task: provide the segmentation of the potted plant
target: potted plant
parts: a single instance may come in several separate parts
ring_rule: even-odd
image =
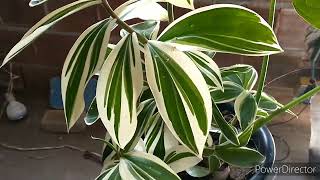
[[[93,138],[105,142],[103,154],[103,167],[98,179],[180,179],[177,173],[185,171],[192,175],[201,172],[196,168],[202,164],[207,167],[211,177],[223,162],[240,167],[249,167],[273,162],[274,154],[266,160],[265,153],[274,153],[267,149],[249,146],[256,132],[268,134],[270,138],[266,142],[274,146],[272,138],[267,130],[261,128],[282,112],[291,113],[289,109],[318,92],[319,87],[285,105],[281,105],[274,98],[262,92],[267,70],[269,55],[283,52],[272,29],[276,2],[271,0],[269,24],[258,14],[244,7],[230,4],[218,4],[194,9],[193,0],[161,0],[167,3],[167,9],[163,8],[156,0],[129,0],[114,10],[110,6],[108,0],[79,0],[53,11],[34,25],[11,50],[3,61],[3,66],[49,28],[66,17],[90,6],[102,5],[109,17],[92,25],[81,34],[70,50],[62,70],[62,92],[67,128],[71,128],[79,118],[84,109],[83,93],[87,83],[92,76],[98,74],[96,97],[93,101],[85,119],[88,126],[101,119],[107,131],[105,139]],[[260,77],[252,66],[238,64],[228,67],[218,67],[213,60],[214,52],[253,56],[264,56]],[[294,0],[295,6],[308,21],[319,27],[317,8],[320,6],[313,1]],[[226,118],[217,105],[230,102],[235,109],[232,118]],[[116,28],[120,26],[122,39],[114,45],[109,44],[110,33]],[[190,9],[192,11],[174,20],[173,6]],[[169,21],[169,25],[159,35],[160,21]],[[137,17],[143,21],[129,26],[126,21]],[[32,0],[29,6],[36,6],[46,0]],[[258,81],[257,90],[252,89]]]

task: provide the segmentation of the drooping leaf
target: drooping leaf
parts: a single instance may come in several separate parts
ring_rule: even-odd
[[[106,19],[95,24],[91,26],[81,34],[69,52],[64,64],[61,77],[61,85],[62,97],[64,105],[66,121],[68,130],[74,125],[81,115],[85,107],[84,96],[85,87],[93,75],[99,71],[106,58],[111,51],[107,44],[109,40],[112,27],[115,22],[114,20]]]
[[[153,40],[157,38],[160,27],[160,23],[159,21],[149,20],[150,21],[146,21],[132,25],[131,28],[135,30],[135,32],[139,33],[140,34],[150,40]],[[123,37],[129,33],[123,29],[120,32],[121,37]]]
[[[214,102],[217,103],[217,104],[230,102],[236,99],[244,90],[241,86],[233,82],[229,81],[224,81],[223,83],[224,91],[222,91],[219,89],[214,88],[210,88],[211,97]]]
[[[238,5],[224,4],[218,4],[197,9],[184,15],[169,25],[158,38],[161,41],[165,41],[178,44],[190,49],[206,49],[220,52],[256,56],[268,55],[283,52],[272,29],[262,17],[253,11]]]
[[[133,137],[130,142],[126,145],[125,150],[128,151],[135,147],[135,146],[140,139],[141,137],[144,133],[149,124],[153,121],[152,116],[155,114],[156,110],[156,104],[154,100],[155,99],[148,99],[140,103],[137,110],[138,114],[137,120],[138,120],[137,128]]]
[[[168,19],[168,15],[167,10],[163,8],[160,4],[158,4],[156,0],[129,0],[117,8],[116,8],[114,12],[118,15],[120,19],[124,21],[136,18],[139,18],[144,20],[148,20],[167,21]]]
[[[153,155],[147,153],[139,152],[131,152],[127,154],[126,155],[125,153],[123,157],[121,157],[119,165],[121,178],[127,180],[131,180],[152,179],[163,179],[178,180],[180,179],[171,168],[157,157]]]
[[[32,7],[34,7],[44,3],[49,0],[32,0],[29,2],[29,6]]]
[[[211,123],[211,113],[212,109],[211,105],[210,94],[205,81],[201,73],[187,55],[173,47],[169,44],[155,41],[150,41],[145,47],[145,54],[146,72],[147,80],[157,105],[159,112],[161,116],[172,133],[179,141],[193,152],[199,156],[201,156],[207,137]]]
[[[235,101],[234,107],[237,118],[239,120],[240,126],[242,130],[246,129],[249,125],[251,123],[255,120],[257,112],[258,107],[254,96],[250,93],[247,91],[243,91],[237,98]]]
[[[137,126],[137,119],[136,102],[142,90],[143,84],[143,75],[138,40],[136,34],[134,33],[123,38],[114,48],[106,60],[101,70],[100,76],[98,80],[96,97],[98,110],[102,121],[109,133],[112,139],[123,149],[130,141],[133,137]]]
[[[212,108],[213,114],[213,121],[217,124],[225,138],[227,138],[232,144],[239,145],[239,140],[235,131],[231,125],[225,120],[217,106],[214,102],[212,102],[213,106]]]
[[[229,148],[218,149],[215,151],[215,155],[220,159],[234,166],[241,167],[252,167],[256,165],[260,165],[265,159],[265,158],[262,154],[257,151],[253,149],[250,149],[246,147],[233,147]]]
[[[58,22],[66,17],[75,13],[81,10],[94,5],[100,4],[102,2],[99,0],[79,0],[64,6],[50,13],[42,19],[29,30],[28,31],[23,37],[10,51],[7,55],[2,63],[1,67],[3,66],[14,57],[30,44],[42,34]]]
[[[166,155],[164,159],[164,162],[170,166],[173,170],[174,172],[178,173],[190,168],[194,166],[200,162],[201,160],[200,158],[196,156],[185,147],[181,145],[178,145],[168,150]]]
[[[293,0],[293,5],[296,10],[301,17],[306,21],[315,27],[319,29],[320,29],[320,23],[319,18],[320,20],[320,13],[319,15],[320,9],[320,4],[318,0]]]
[[[223,84],[222,79],[219,68],[215,62],[208,56],[201,52],[195,51],[189,51],[184,53],[189,56],[189,57],[196,65],[201,72],[205,79],[208,85],[213,87],[217,87],[217,89],[219,89],[223,91]]]
[[[84,118],[86,125],[90,126],[91,125],[95,123],[99,118],[99,113],[97,108],[96,99],[94,98],[91,103],[85,118]]]

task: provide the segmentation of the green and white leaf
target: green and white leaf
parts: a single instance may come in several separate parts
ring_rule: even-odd
[[[220,68],[221,73],[222,77],[226,77],[230,75],[242,73],[247,73],[250,69],[254,68],[250,65],[242,64],[236,64],[234,65]]]
[[[262,154],[257,151],[256,150],[245,147],[229,147],[231,148],[216,149],[215,154],[218,158],[234,166],[241,167],[252,167],[256,165],[260,165],[265,159],[265,158]]]
[[[122,179],[120,175],[119,169],[119,165],[117,165],[104,171],[94,180],[122,180]]]
[[[73,14],[81,10],[91,6],[96,5],[101,3],[101,0],[79,0],[64,6],[50,13],[43,18],[37,23],[29,30],[27,32],[23,37],[9,52],[2,63],[1,67],[3,66],[14,57],[18,54],[25,48],[51,27],[61,20],[68,16]]]
[[[85,87],[93,75],[99,71],[106,58],[112,50],[108,48],[108,44],[112,28],[115,22],[115,20],[106,19],[95,24],[91,26],[80,35],[69,52],[64,64],[61,77],[61,85],[62,97],[64,105],[66,121],[68,130],[74,125],[81,115],[85,107],[84,96]]]
[[[153,40],[157,38],[160,27],[160,21],[148,20],[143,22],[142,22],[132,25],[131,28],[136,32],[140,34],[150,40]],[[128,33],[128,32],[123,29],[120,32],[120,36],[123,37],[130,33]]]
[[[143,75],[138,40],[136,34],[134,33],[125,37],[115,46],[106,60],[101,70],[100,76],[98,80],[96,97],[98,110],[102,121],[113,140],[123,149],[130,141],[134,136],[137,125],[137,117],[136,102],[142,90],[143,84]]]
[[[251,123],[255,120],[258,108],[258,106],[255,100],[255,98],[251,93],[247,91],[243,91],[237,98],[235,101],[234,107],[236,116],[239,121],[240,126],[242,130],[246,129],[249,125]]]
[[[318,0],[293,0],[293,5],[296,10],[301,17],[306,21],[315,27],[319,29],[320,29],[320,22],[319,20],[320,16],[319,11],[320,13],[320,4]]]
[[[193,0],[152,0],[155,1],[164,2],[168,2],[176,6],[184,8],[193,9],[194,9],[194,4]]]
[[[153,118],[152,118],[156,111],[156,104],[154,100],[155,99],[148,99],[140,103],[137,110],[138,114],[137,120],[138,120],[137,128],[133,137],[130,142],[126,145],[125,150],[128,151],[132,150],[136,145],[140,139],[143,134],[144,134],[146,129],[150,124],[152,122]]]
[[[251,66],[249,67],[252,67],[245,71],[240,72],[242,71],[235,72],[231,74],[231,72],[227,73],[230,75],[226,76],[223,76],[223,80],[226,81],[231,81],[236,83],[243,87],[244,89],[248,90],[252,90],[257,81],[258,77],[258,74],[256,70]],[[244,68],[243,70],[245,70]]]
[[[206,81],[208,85],[212,87],[216,87],[218,89],[223,91],[223,84],[221,75],[219,67],[217,65],[210,57],[203,53],[198,51],[188,51],[184,53],[195,63],[195,64],[201,72]]]
[[[196,166],[190,168],[185,171],[189,174],[187,175],[189,175],[196,178],[201,178],[209,175],[210,174],[210,170],[208,168],[196,165]]]
[[[234,129],[224,118],[216,104],[213,102],[212,101],[213,107],[212,106],[213,117],[213,121],[217,124],[221,131],[221,132],[225,138],[233,144],[238,145],[240,144],[239,140],[237,136],[237,132]]]
[[[178,180],[180,179],[170,167],[160,159],[157,157],[153,155],[147,153],[139,152],[131,152],[127,154],[126,154],[122,157],[120,159],[119,167],[121,178],[127,180],[145,180],[156,179],[154,180],[163,179]]]
[[[168,150],[166,155],[164,159],[164,162],[169,165],[174,172],[178,173],[186,170],[198,164],[202,159],[196,156],[185,147],[181,145],[178,145]]]
[[[99,113],[97,107],[96,98],[94,98],[91,103],[89,108],[84,119],[84,120],[86,124],[87,125],[89,126],[95,123],[99,118]]]
[[[241,6],[228,4],[218,4],[199,8],[182,16],[169,25],[162,33],[157,40],[174,43],[184,49],[211,50],[218,52],[237,54],[252,56],[258,56],[274,54],[282,52],[282,50],[272,29],[262,17],[253,11]]]
[[[32,7],[34,7],[44,3],[49,0],[32,0],[29,2],[29,6]]]
[[[154,0],[129,0],[114,10],[115,14],[117,14],[120,19],[124,21],[136,18],[139,18],[144,20],[148,20],[167,21],[168,19],[168,14],[166,9],[165,9],[159,4]]]
[[[146,134],[144,140],[146,146],[146,150],[147,152],[156,156],[160,158],[160,159],[164,159],[165,156],[169,149],[170,149],[178,145],[179,143],[172,134],[168,128],[165,124],[160,115],[158,113],[154,115],[150,121],[152,123],[146,132]]]
[[[224,91],[222,91],[219,89],[214,88],[210,88],[211,97],[214,102],[218,104],[223,103],[225,103],[233,101],[244,91],[243,87],[233,82],[229,81],[224,81],[223,83]]]
[[[201,157],[202,153],[209,131],[211,125],[212,115],[211,117],[212,109],[210,94],[206,83],[201,73],[189,57],[185,54],[169,44],[155,41],[150,41],[145,47],[145,59],[147,80],[157,105],[159,113],[174,136],[185,146],[200,157]]]

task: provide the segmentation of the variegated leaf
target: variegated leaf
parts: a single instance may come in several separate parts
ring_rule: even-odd
[[[148,20],[167,21],[168,19],[168,14],[166,9],[165,9],[154,0],[129,0],[117,8],[116,8],[114,12],[118,15],[120,19],[124,21],[136,18],[139,18],[144,20]]]
[[[136,102],[142,90],[143,82],[143,75],[138,40],[136,34],[134,33],[123,38],[113,49],[102,67],[100,76],[98,80],[96,96],[98,110],[101,119],[112,139],[123,149],[130,141],[134,135],[137,125],[137,119]]]
[[[241,71],[238,69],[240,71],[232,73],[229,70],[229,75],[223,77],[223,80],[227,81],[231,81],[238,84],[244,88],[244,89],[248,90],[252,90],[257,81],[258,77],[258,74],[256,70],[251,66],[250,67],[252,68],[245,69],[241,69],[245,71]]]
[[[50,13],[42,19],[29,30],[28,31],[23,37],[10,51],[7,55],[2,63],[1,67],[3,66],[14,57],[30,44],[42,34],[46,31],[51,27],[64,18],[77,12],[83,9],[91,6],[96,5],[101,3],[101,0],[79,0],[64,6]]]
[[[49,0],[32,0],[29,2],[29,6],[32,7],[34,7],[44,3]]]
[[[160,159],[164,159],[165,156],[169,149],[178,145],[179,143],[172,134],[165,124],[160,115],[158,113],[153,116],[151,120],[150,120],[152,123],[146,132],[145,138],[144,139],[146,147],[146,151],[149,153],[154,155],[160,158]]]
[[[257,112],[258,107],[255,99],[253,95],[247,91],[243,91],[237,98],[235,101],[234,107],[237,118],[239,120],[240,126],[242,130],[246,129],[249,125],[251,123],[255,120]]]
[[[168,2],[176,6],[184,8],[193,9],[194,9],[194,4],[193,0],[157,0],[155,1],[164,2]],[[156,0],[152,0],[154,1]]]
[[[92,101],[88,110],[85,118],[84,119],[84,120],[86,124],[87,125],[89,126],[95,123],[99,118],[99,113],[97,107],[96,99],[95,97]]]
[[[189,51],[185,52],[189,57],[196,65],[201,72],[206,81],[208,85],[212,87],[216,87],[218,89],[223,91],[223,84],[221,74],[218,66],[217,65],[210,57],[203,53],[198,51]]]
[[[91,26],[81,34],[69,52],[64,64],[61,77],[61,85],[62,97],[64,105],[66,121],[68,130],[74,125],[81,115],[85,107],[84,96],[85,88],[90,79],[95,73],[99,71],[104,61],[111,51],[108,47],[108,43],[113,25],[115,22],[115,20],[106,19],[95,24]]]
[[[122,179],[120,175],[119,169],[119,165],[117,165],[104,171],[94,180],[122,180]]]
[[[244,90],[241,86],[233,82],[229,81],[224,81],[223,83],[224,91],[222,91],[219,89],[214,88],[210,88],[211,97],[214,102],[217,103],[217,104],[230,102],[236,99]]]
[[[200,157],[202,153],[210,128],[212,117],[211,118],[212,108],[209,91],[206,83],[201,73],[189,57],[169,44],[155,41],[150,41],[145,47],[146,74],[148,83],[156,102],[160,114],[173,135],[185,146]]]
[[[253,68],[252,66],[245,64],[236,64],[234,65],[220,68],[221,74],[223,77],[227,77],[229,75],[240,73],[245,73],[249,71],[249,70]]]
[[[135,24],[130,27],[135,30],[135,32],[139,33],[140,34],[148,39],[153,40],[157,38],[160,27],[160,21],[149,20],[147,21],[142,22]],[[120,32],[121,37],[123,37],[127,35],[129,33],[123,29]]]
[[[162,179],[173,180],[178,180],[180,179],[170,167],[160,159],[157,157],[153,155],[147,153],[139,152],[131,152],[127,154],[126,155],[125,153],[123,157],[121,157],[119,165],[121,178],[127,180],[146,180],[153,179],[158,180]]]
[[[198,164],[202,159],[196,156],[185,147],[181,145],[178,145],[168,150],[164,159],[164,162],[170,166],[174,172],[178,173],[186,170]]]
[[[125,150],[128,151],[129,151],[136,146],[137,142],[139,141],[141,137],[144,133],[149,124],[152,122],[153,118],[152,118],[156,111],[156,104],[154,100],[155,99],[147,99],[139,104],[137,112],[138,112],[138,116],[137,119],[138,121],[137,128],[133,137],[130,142],[126,145]]]

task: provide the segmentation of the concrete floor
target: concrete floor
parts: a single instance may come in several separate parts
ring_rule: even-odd
[[[28,152],[22,152],[5,149],[0,147],[0,179],[9,180],[14,180],[23,178],[27,180],[83,180],[94,179],[99,173],[101,167],[98,163],[84,159],[81,152],[64,149],[46,151]],[[48,108],[45,98],[35,98],[29,95],[22,97],[28,97],[24,100],[30,113],[27,119],[21,122],[15,123],[8,122],[6,118],[0,119],[0,143],[5,143],[22,147],[36,147],[66,145],[65,144],[76,146],[86,150],[99,153],[101,150],[101,143],[90,140],[91,135],[98,137],[103,137],[104,130],[101,126],[89,127],[84,133],[70,134],[59,134],[51,133],[41,130],[40,126],[40,122],[44,112]],[[277,152],[277,161],[286,156],[288,152],[288,147],[280,138],[286,141],[290,148],[290,152],[287,158],[283,162],[308,162],[308,150],[310,135],[310,126],[309,107],[307,107],[299,117],[299,119],[295,119],[285,124],[272,126],[268,126],[275,137]],[[270,93],[274,95],[280,102],[285,103],[293,98],[293,93],[287,93],[276,90],[269,89]],[[301,180],[309,178],[300,176],[296,177],[290,176],[291,177],[280,176],[276,179],[283,180]],[[281,122],[292,116],[284,114],[275,119],[270,124]],[[305,105],[301,105],[292,110],[297,114]]]

